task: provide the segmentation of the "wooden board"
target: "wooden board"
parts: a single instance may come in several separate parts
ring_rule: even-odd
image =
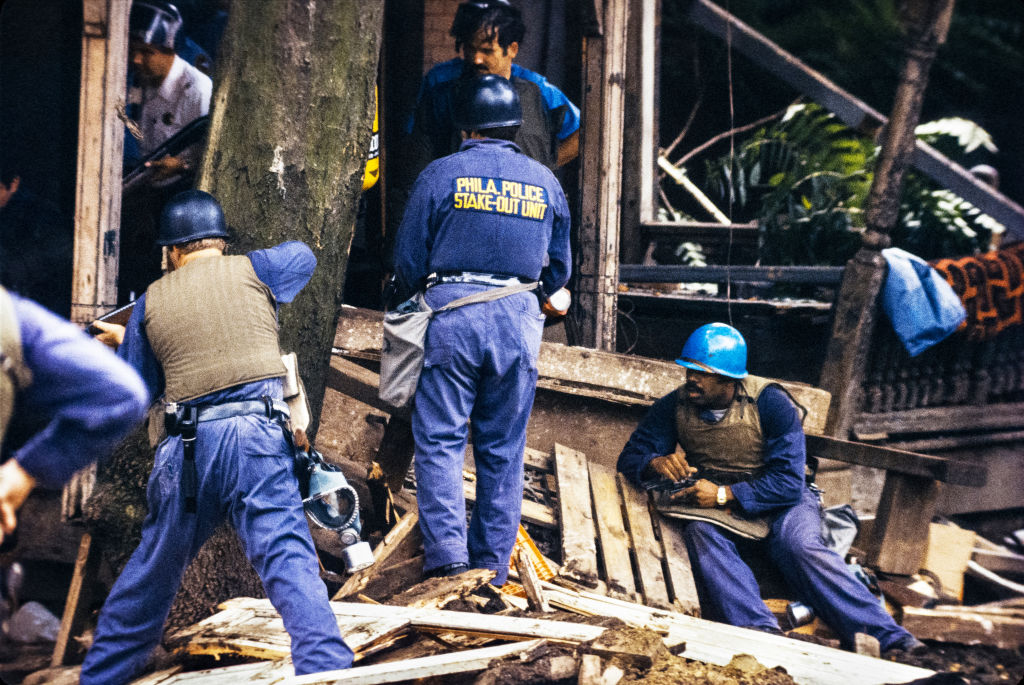
[[[971,607],[959,607],[955,610],[904,607],[902,625],[919,638],[965,644],[984,644],[1006,649],[1016,649],[1024,644],[1024,617],[979,611],[971,611]]]
[[[868,546],[868,563],[883,572],[899,575],[912,575],[920,569],[927,549],[929,525],[935,512],[938,493],[938,483],[928,478],[887,472]]]
[[[939,579],[944,592],[962,600],[963,596],[963,579],[973,552],[977,535],[974,531],[967,530],[954,525],[931,523],[929,529],[928,548],[922,568],[931,572]]]
[[[560,528],[562,544],[562,569],[560,573],[574,581],[589,587],[595,587],[598,582],[596,539],[597,534],[592,512],[590,484],[585,454],[556,443],[554,450],[555,471],[559,495]]]
[[[295,677],[282,680],[280,685],[328,685],[332,684],[365,685],[411,681],[419,679],[472,673],[486,669],[493,660],[530,650],[540,644],[540,640],[535,640],[417,658],[391,663],[385,663]]]
[[[630,537],[636,560],[639,584],[639,588],[642,593],[646,604],[667,609],[671,606],[666,585],[662,564],[663,552],[654,532],[647,502],[647,496],[636,488],[621,474],[617,474],[619,489],[623,500]]]
[[[699,616],[700,610],[696,587],[688,551],[684,541],[679,523],[657,514],[654,519],[660,537],[668,571],[667,578],[672,601],[678,610],[691,615]]]
[[[523,499],[521,507],[521,520],[533,524],[552,529],[558,528],[558,519],[553,509],[545,504],[526,499]],[[463,491],[466,502],[476,502],[476,487],[475,480],[463,479]]]
[[[903,683],[933,675],[933,671],[860,655],[820,645],[696,618],[672,611],[665,611],[588,592],[575,592],[550,583],[541,583],[552,605],[585,615],[611,615],[619,618],[631,626],[655,628],[668,633],[663,639],[668,646],[686,644],[679,656],[725,667],[737,653],[750,654],[768,668],[780,666],[801,685],[878,685],[889,683]]]
[[[622,511],[621,498],[619,494],[614,471],[609,467],[591,462],[588,466],[591,492],[593,500],[600,546],[600,557],[609,594],[623,599],[632,600],[637,599],[634,575],[629,553],[631,542],[626,529]]]

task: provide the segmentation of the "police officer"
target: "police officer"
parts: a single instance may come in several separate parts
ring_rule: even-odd
[[[555,170],[578,156],[579,142],[580,110],[562,91],[541,75],[514,62],[526,32],[521,12],[507,0],[470,0],[459,5],[449,32],[455,40],[455,48],[462,56],[434,65],[423,79],[415,110],[408,124],[406,137],[397,156],[398,161],[389,191],[389,216],[396,221],[401,219],[410,188],[420,172],[433,160],[456,152],[461,144],[460,130],[453,117],[455,92],[466,82],[481,75],[493,74],[507,78],[519,94],[522,120],[514,141],[525,154]],[[395,230],[393,222],[388,227],[387,243],[392,242]]]
[[[169,436],[159,445],[147,492],[149,509],[139,546],[116,582],[100,614],[95,639],[83,665],[81,683],[126,683],[145,666],[149,652],[157,643],[184,570],[214,529],[226,518],[235,526],[246,552],[291,637],[293,663],[298,674],[349,667],[354,656],[341,637],[322,581],[293,469],[293,449],[281,419],[286,417],[282,386],[284,368],[278,343],[277,304],[290,302],[307,283],[315,268],[315,257],[304,243],[288,242],[243,256],[224,256],[226,227],[221,207],[210,194],[193,189],[173,197],[161,215],[159,243],[168,247],[172,271],[151,285],[137,303],[125,331],[106,325],[107,335],[124,335],[118,354],[138,370],[154,395],[163,394],[169,414]]]
[[[464,306],[438,314],[431,321],[426,338],[425,363],[415,397],[412,417],[420,524],[424,538],[426,573],[448,576],[471,567],[497,570],[494,584],[504,584],[520,518],[526,426],[534,396],[543,323],[537,295],[523,291],[493,301]],[[566,200],[556,179],[546,167],[522,153],[512,140],[523,118],[516,89],[501,76],[485,75],[467,83],[456,98],[456,119],[465,139],[458,152],[431,163],[417,179],[397,237],[394,273],[405,293],[426,287],[425,301],[435,309],[455,299],[488,289],[539,280],[543,298],[562,288],[570,275],[569,216]],[[478,497],[467,537],[461,474],[469,419],[472,423]]]
[[[129,91],[129,110],[138,112],[138,121],[142,136],[139,146],[140,157],[148,156],[186,125],[208,113],[212,91],[212,82],[209,77],[174,52],[175,40],[182,25],[182,18],[175,5],[161,0],[134,0],[129,17],[129,56],[138,87]],[[177,156],[168,156],[146,163],[153,168],[156,179],[168,179],[188,171],[197,162],[198,148],[194,147]]]
[[[683,533],[693,568],[702,614],[707,619],[768,632],[780,632],[778,621],[762,600],[754,574],[739,553],[750,545],[763,545],[792,590],[838,634],[846,647],[853,647],[856,633],[864,632],[878,639],[883,650],[918,651],[925,646],[894,621],[863,583],[855,578],[838,554],[824,545],[821,535],[821,512],[817,493],[805,481],[805,442],[800,416],[788,393],[778,383],[746,373],[747,345],[739,331],[723,322],[702,326],[687,339],[677,363],[687,369],[684,385],[654,403],[620,454],[617,468],[638,486],[660,479],[675,482],[694,476],[699,480],[668,498],[709,513],[685,523]],[[768,518],[768,533],[759,544],[741,540],[737,534],[747,527],[743,522],[754,516]],[[738,510],[739,517],[714,515],[729,509]],[[660,507],[665,498],[655,497]]]
[[[59,487],[77,471],[110,451],[142,418],[148,404],[147,392],[135,371],[78,328],[36,304],[0,288],[0,461],[0,541],[15,531],[17,511],[37,483],[47,487]]]

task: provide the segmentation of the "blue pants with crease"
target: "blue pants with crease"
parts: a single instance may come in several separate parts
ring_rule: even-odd
[[[163,627],[185,569],[214,530],[226,519],[230,520],[271,601],[280,614],[290,637],[293,662],[297,675],[349,667],[354,655],[342,639],[323,584],[294,473],[290,448],[279,425],[262,416],[248,415],[200,423],[196,441],[197,513],[186,513],[181,485],[182,449],[180,437],[169,437],[159,446],[147,490],[149,511],[143,526],[142,541],[118,578],[100,614],[94,641],[83,664],[80,682],[84,685],[115,685],[128,682],[145,667],[149,654],[162,638]]]
[[[770,558],[799,600],[812,607],[827,625],[838,634],[845,647],[853,646],[856,632],[864,632],[878,639],[883,651],[908,636],[908,632],[896,623],[862,582],[855,577],[838,554],[824,545],[821,534],[821,516],[818,497],[807,487],[800,502],[778,514],[764,543]],[[779,630],[778,622],[762,600],[754,574],[741,557],[734,537],[713,524],[697,521],[687,523],[683,532],[694,573],[703,618],[737,626],[773,630]]]
[[[519,526],[523,488],[523,459],[527,423],[533,403],[543,322],[536,295],[525,292],[440,313],[432,319],[427,334],[424,366],[417,389],[412,418],[420,525],[424,539],[426,571],[457,562],[497,571],[493,584],[502,585],[507,577],[509,560]],[[467,422],[472,423],[472,438],[476,468],[476,502],[467,534],[462,472],[469,429]],[[426,301],[433,308],[487,287],[473,284],[441,284],[427,290]]]

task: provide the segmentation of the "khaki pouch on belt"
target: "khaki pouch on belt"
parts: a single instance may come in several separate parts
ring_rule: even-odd
[[[671,499],[671,494],[667,492],[652,492],[655,508],[667,517],[691,521],[705,521],[744,538],[759,540],[767,538],[775,515],[748,516],[738,509],[730,508],[704,508],[690,505]]]

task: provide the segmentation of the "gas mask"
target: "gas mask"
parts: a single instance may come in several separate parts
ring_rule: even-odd
[[[359,503],[357,494],[338,467],[325,462],[318,452],[311,449],[307,454],[309,475],[307,495],[303,499],[304,510],[315,524],[336,534],[343,548],[342,559],[348,574],[371,566],[374,560],[372,551],[368,543],[360,539],[361,523],[359,515]]]

